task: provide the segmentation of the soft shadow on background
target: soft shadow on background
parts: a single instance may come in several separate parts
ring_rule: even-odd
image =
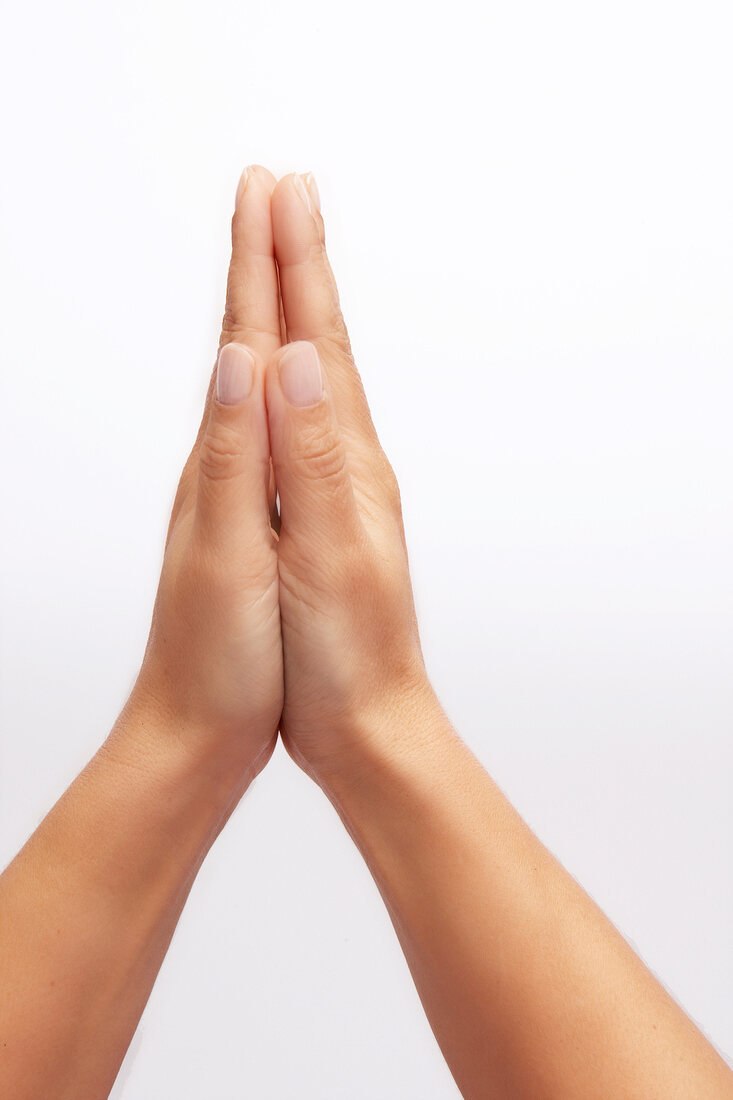
[[[13,7],[0,46],[4,170],[0,179],[3,428],[0,857],[7,861],[106,734],[130,688],[142,655],[174,486],[196,429],[218,338],[235,183],[246,162],[316,173],[347,322],[381,436],[400,478],[424,647],[437,690],[457,727],[536,831],[597,900],[717,1046],[733,1054],[733,526],[732,513],[733,285],[730,16],[726,3],[455,3],[433,14],[425,4],[377,0],[364,10],[335,2],[71,3]],[[156,1096],[319,1100],[456,1097],[375,888],[334,811],[280,751],[239,808],[202,869],[115,1091],[126,1100]]]

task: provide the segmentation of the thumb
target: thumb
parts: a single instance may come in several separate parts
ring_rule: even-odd
[[[213,548],[234,556],[238,560],[247,560],[247,552],[271,545],[268,496],[270,470],[267,422],[264,400],[263,374],[253,353],[241,343],[230,343],[223,346],[219,354],[214,392],[210,404],[209,415],[201,439],[198,455],[198,482],[195,523],[202,538]]]
[[[306,341],[296,341],[281,348],[268,367],[266,384],[270,445],[280,503],[282,533],[326,548],[335,545],[360,523],[343,440],[336,418],[330,391],[315,345]]]

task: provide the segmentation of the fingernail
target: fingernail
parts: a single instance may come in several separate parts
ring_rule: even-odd
[[[248,165],[243,171],[238,184],[235,199],[235,208],[238,206],[245,191],[252,171]]]
[[[304,175],[294,174],[293,179],[295,188],[301,199],[305,205],[309,214],[313,215],[313,207],[311,199],[311,194],[305,182]]]
[[[320,212],[321,208],[320,197],[316,181],[312,173],[308,171],[303,177],[305,185],[315,209]]]
[[[254,375],[254,359],[244,346],[236,343],[231,343],[222,347],[218,359],[216,382],[216,391],[217,399],[221,404],[231,406],[240,404],[248,397],[252,390]]]
[[[308,342],[295,342],[289,346],[280,358],[279,369],[281,387],[288,402],[297,407],[313,406],[320,401],[323,391],[322,374],[318,354],[314,345]]]

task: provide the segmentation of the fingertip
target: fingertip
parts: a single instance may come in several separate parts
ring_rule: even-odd
[[[244,168],[239,179],[235,195],[235,212],[239,209],[246,195],[250,194],[252,186],[264,188],[270,196],[277,182],[273,174],[264,166],[252,163]]]
[[[278,277],[275,259],[271,212],[271,190],[276,182],[271,172],[259,165],[251,165],[243,173],[231,222],[232,253],[227,280],[226,302],[220,343],[242,338],[257,348],[265,357],[281,342],[280,299]]]
[[[272,202],[273,214],[277,214],[281,215],[289,208],[296,196],[294,178],[295,180],[295,173],[288,173],[277,181],[272,193]]]
[[[294,189],[296,185],[295,180],[297,173],[293,172],[289,172],[283,176],[277,181],[276,186],[273,192],[273,199],[280,203],[287,200],[287,198],[291,193],[295,193]]]
[[[320,192],[315,178],[312,172],[307,172],[301,177],[304,183],[309,195],[312,207],[312,211],[314,214],[320,214],[321,208]]]
[[[273,232],[276,255],[283,265],[298,264],[308,259],[311,246],[320,242],[320,234],[310,190],[302,176],[297,173],[289,173],[278,181],[272,193],[271,201]]]
[[[249,167],[251,171],[263,185],[271,195],[277,183],[277,179],[271,171],[262,165],[254,164]]]

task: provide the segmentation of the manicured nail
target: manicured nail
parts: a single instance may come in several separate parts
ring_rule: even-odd
[[[309,172],[304,174],[303,179],[311,200],[316,210],[320,212],[321,208],[320,197],[316,181],[312,173]]]
[[[305,205],[309,214],[313,215],[313,205],[311,197],[311,193],[305,182],[305,176],[311,174],[309,173],[304,175],[294,174],[293,179],[295,188],[301,199]]]
[[[279,367],[280,382],[284,395],[290,404],[297,407],[304,407],[314,405],[320,401],[323,391],[323,382],[318,354],[314,345],[304,340],[290,344],[280,358]]]
[[[254,359],[243,345],[231,343],[222,347],[218,359],[216,382],[216,396],[221,404],[231,406],[240,404],[248,397],[252,390],[254,375]]]
[[[235,199],[235,208],[238,206],[246,189],[251,173],[250,167],[248,166],[243,171],[238,184]]]

